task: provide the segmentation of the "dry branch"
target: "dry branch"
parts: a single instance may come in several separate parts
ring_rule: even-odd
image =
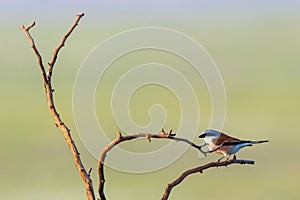
[[[177,178],[172,182],[166,185],[165,191],[161,200],[167,200],[170,194],[172,189],[179,184],[188,176],[195,173],[203,173],[203,171],[209,168],[216,167],[227,166],[233,164],[249,164],[253,165],[254,163],[254,161],[250,160],[241,160],[231,159],[233,160],[229,160],[221,162],[211,162],[207,164],[194,168],[187,170],[184,172]]]
[[[56,126],[59,127],[64,134],[65,140],[66,140],[71,151],[73,156],[75,165],[81,176],[85,185],[87,198],[90,200],[95,200],[95,197],[91,178],[90,177],[90,170],[88,173],[84,167],[80,157],[80,154],[73,140],[71,135],[71,131],[67,126],[61,119],[60,116],[55,107],[53,96],[53,91],[51,81],[52,73],[54,65],[57,59],[58,54],[60,50],[64,45],[67,39],[73,31],[78,24],[79,20],[85,15],[83,13],[77,15],[75,21],[68,32],[64,35],[60,43],[54,51],[51,61],[48,64],[48,69],[46,73],[42,60],[42,57],[38,50],[36,46],[33,38],[30,33],[30,29],[34,27],[35,23],[34,21],[30,26],[26,27],[22,24],[21,28],[25,33],[31,44],[31,46],[37,58],[39,67],[41,71],[44,83],[45,91],[49,109],[54,119]]]
[[[167,134],[162,128],[162,132],[157,134],[142,133],[138,133],[136,134],[123,136],[119,131],[117,132],[118,138],[117,138],[111,142],[105,147],[103,149],[100,155],[98,163],[98,167],[99,183],[98,190],[100,197],[101,200],[106,200],[106,197],[104,191],[104,185],[105,181],[104,172],[104,163],[107,153],[115,146],[122,142],[123,142],[139,138],[146,138],[150,143],[151,139],[151,138],[162,139],[168,139],[173,140],[179,142],[183,142],[195,148],[205,155],[208,153],[204,151],[203,152],[202,147],[205,145],[197,145],[194,143],[184,138],[180,138],[175,136],[176,135],[172,133],[171,129]]]
[[[38,62],[38,64],[40,68],[42,75],[44,83],[45,86],[47,83],[47,79],[45,70],[42,60],[42,58],[35,44],[34,40],[29,32],[30,29],[35,26],[35,22],[32,23],[32,24],[27,27],[26,28],[23,24],[21,27],[21,31],[22,29],[25,33],[31,44],[31,48],[33,49],[35,55],[36,55]]]
[[[67,39],[76,27],[78,24],[82,16],[83,18],[84,14],[83,12],[82,14],[78,14],[75,21],[71,27],[63,37],[61,41],[57,47],[55,49],[52,56],[51,60],[48,64],[48,75],[47,73],[48,80],[51,80],[52,72],[53,72],[53,68],[57,59],[58,54],[61,49],[61,48],[65,46],[65,43]]]

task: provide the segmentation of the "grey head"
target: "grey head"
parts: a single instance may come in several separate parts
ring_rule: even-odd
[[[204,131],[199,137],[200,138],[205,138],[206,136],[210,137],[208,136],[215,137],[219,137],[221,133],[222,132],[212,129],[208,129]]]

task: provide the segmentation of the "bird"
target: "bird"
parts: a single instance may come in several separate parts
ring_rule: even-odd
[[[233,159],[237,159],[235,154],[242,148],[247,146],[251,146],[254,144],[269,142],[269,140],[249,141],[251,140],[241,140],[230,136],[222,132],[216,130],[210,129],[208,129],[203,132],[199,137],[199,138],[203,138],[205,142],[205,145],[207,145],[209,150],[210,150],[209,153],[213,152],[219,154],[223,154],[223,158],[222,156],[218,161],[219,162],[223,159],[227,157],[228,161],[233,154]]]

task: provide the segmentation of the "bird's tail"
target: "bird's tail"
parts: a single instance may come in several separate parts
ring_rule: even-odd
[[[269,142],[269,140],[262,140],[258,141],[252,141],[252,144],[256,144]]]

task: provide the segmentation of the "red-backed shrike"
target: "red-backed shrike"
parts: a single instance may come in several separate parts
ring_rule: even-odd
[[[210,151],[210,152],[214,152],[219,154],[223,154],[223,157],[222,157],[217,161],[221,161],[224,157],[225,158],[229,159],[232,154],[234,159],[236,158],[235,154],[242,148],[247,146],[251,146],[254,144],[268,142],[268,140],[254,141],[246,140],[242,140],[229,136],[224,133],[215,130],[209,129],[203,132],[199,137],[199,138],[203,138]]]

